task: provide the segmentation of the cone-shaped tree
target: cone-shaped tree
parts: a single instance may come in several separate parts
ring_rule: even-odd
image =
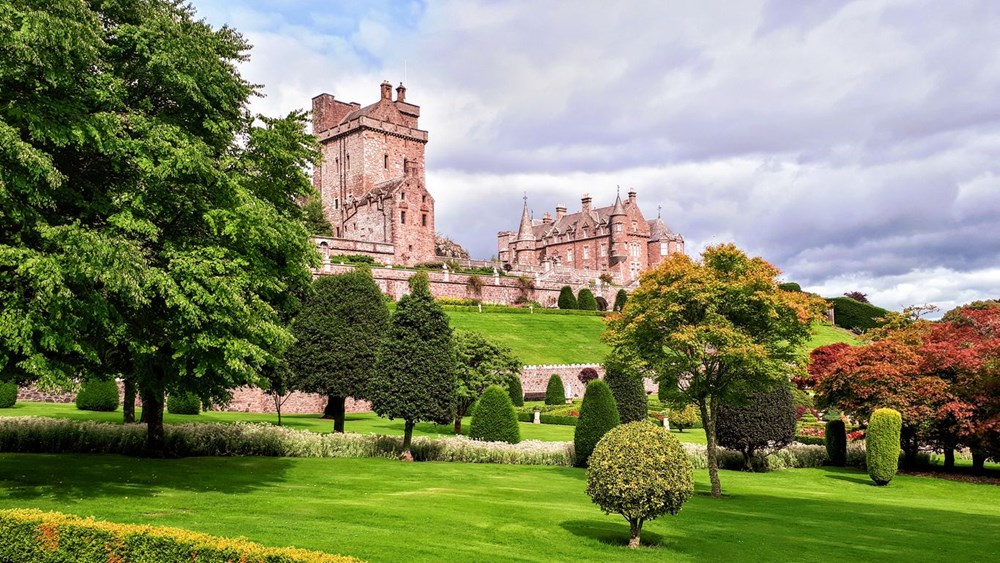
[[[547,385],[545,397],[545,405],[561,405],[566,403],[566,398],[564,385],[562,380],[559,375],[553,374],[550,378]]]
[[[581,310],[596,311],[598,308],[597,302],[591,290],[587,288],[583,288],[579,292],[577,300],[577,308]]]
[[[313,283],[314,291],[305,301],[304,306],[292,324],[292,331],[298,342],[286,352],[286,358],[290,371],[286,388],[328,396],[328,414],[334,418],[334,432],[344,432],[346,397],[365,398],[374,370],[379,347],[388,329],[389,313],[378,287],[368,269],[359,269],[347,273],[320,277]]]
[[[610,389],[615,399],[620,417],[621,423],[644,421],[648,415],[648,402],[641,376],[631,367],[616,359],[610,359],[605,362],[605,376],[604,380]]]
[[[580,411],[580,417],[574,433],[575,459],[576,466],[585,467],[591,454],[597,444],[606,432],[620,424],[620,419],[616,403],[608,385],[603,380],[594,380],[587,385]]]
[[[426,272],[419,272],[410,278],[410,294],[400,300],[392,317],[389,330],[380,352],[375,375],[372,379],[369,395],[374,412],[391,419],[400,418],[404,420],[403,459],[412,459],[410,448],[413,428],[416,422],[427,421],[446,423],[453,420],[456,383],[456,369],[451,332],[447,317],[431,295]]]
[[[628,296],[627,292],[623,289],[619,289],[617,293],[614,301],[613,310],[616,312],[620,312],[624,309]]]
[[[577,309],[578,305],[577,300],[573,293],[571,286],[562,286],[558,299],[558,309]]]
[[[520,373],[515,377],[513,377],[508,380],[508,393],[511,399],[512,403],[515,407],[520,407],[524,406],[524,392],[521,384]]]
[[[866,432],[866,464],[870,478],[879,486],[887,486],[897,473],[899,456],[901,449],[900,439],[902,420],[900,413],[894,409],[882,408],[874,411],[869,421],[869,425]]]
[[[475,440],[490,441],[500,441],[514,444],[520,441],[519,427],[516,414],[506,389],[498,385],[493,385],[486,389],[479,401],[471,425],[469,437]]]

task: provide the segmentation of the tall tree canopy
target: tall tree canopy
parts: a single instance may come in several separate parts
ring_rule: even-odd
[[[151,451],[162,448],[163,393],[191,391],[206,400],[227,400],[229,388],[256,381],[261,370],[274,365],[292,339],[283,322],[309,284],[308,264],[315,259],[296,200],[314,193],[304,169],[318,158],[314,139],[305,132],[305,114],[296,112],[283,119],[253,119],[245,109],[254,89],[235,69],[246,57],[250,45],[231,28],[212,29],[181,2],[162,0],[127,0],[111,3],[87,3],[74,0],[18,1],[0,7],[0,198],[0,370],[15,377],[60,383],[80,372],[105,371],[111,352],[128,357],[114,362],[131,368],[144,403]]]
[[[334,421],[334,432],[344,432],[346,397],[365,399],[373,375],[378,352],[388,327],[389,313],[379,288],[368,269],[360,268],[351,272],[318,278],[313,284],[314,291],[305,301],[301,311],[292,323],[292,331],[298,342],[287,352],[286,357],[291,371],[288,383],[288,388],[326,395]]]
[[[789,376],[790,367],[801,363],[800,346],[809,338],[809,324],[826,307],[822,301],[807,294],[779,291],[777,278],[779,271],[761,258],[751,258],[730,243],[706,248],[699,263],[682,254],[671,255],[657,268],[643,275],[639,287],[630,295],[628,307],[610,320],[605,339],[622,354],[633,353],[649,369],[656,373],[667,394],[678,404],[694,403],[699,408],[707,439],[709,468],[713,496],[720,496],[715,421],[720,403],[741,404],[755,393],[768,390]]]
[[[507,390],[516,379],[519,387],[521,363],[509,348],[474,331],[456,330],[453,336],[457,364],[456,395],[456,409],[454,425],[455,435],[461,434],[462,419],[475,401],[479,399],[487,388],[497,384]]]

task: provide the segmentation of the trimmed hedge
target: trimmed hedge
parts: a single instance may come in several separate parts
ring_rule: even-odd
[[[743,452],[746,470],[752,470],[752,462],[754,454],[757,450],[778,449],[787,445],[793,440],[796,429],[795,411],[792,405],[792,394],[789,388],[782,384],[772,391],[752,395],[745,406],[731,406],[724,403],[719,405],[716,423],[716,433],[719,446]]]
[[[157,563],[165,561],[196,561],[200,563],[220,563],[236,561],[248,563],[344,563],[360,561],[355,558],[293,548],[271,548],[243,539],[230,539],[173,528],[111,523],[80,518],[72,515],[28,509],[0,510],[0,560],[9,563],[40,563],[72,561],[79,563],[106,563],[112,561],[136,563]]]
[[[197,396],[191,393],[176,394],[172,394],[168,397],[167,404],[167,410],[170,414],[191,415],[198,415],[201,410],[201,399]]]
[[[620,418],[622,424],[646,420],[648,414],[648,401],[642,380],[632,371],[615,366],[607,365],[604,381],[609,387],[616,402]]]
[[[599,441],[608,431],[620,424],[619,412],[614,398],[608,385],[602,380],[594,380],[587,385],[580,410],[580,416],[574,434],[574,443],[577,467],[585,467],[591,454]]]
[[[900,451],[901,416],[899,412],[893,409],[883,408],[874,411],[870,419],[866,434],[866,462],[869,475],[875,484],[879,486],[885,486],[894,478],[898,467]]]
[[[561,377],[556,374],[553,374],[548,381],[545,396],[545,405],[564,405],[566,402],[565,388],[562,381]]]
[[[577,300],[573,293],[572,288],[568,285],[561,288],[557,303],[559,309],[568,310],[574,310],[579,309]]]
[[[440,306],[444,311],[488,313],[527,314],[566,315],[575,316],[605,316],[609,314],[608,312],[598,311],[585,311],[573,309],[544,308],[536,305],[533,309],[526,306],[519,307],[491,304],[485,304],[481,305],[481,309],[477,306],[449,305],[445,304]]]
[[[12,407],[16,404],[19,390],[17,384],[12,382],[0,382],[0,408],[8,408]]]
[[[834,313],[834,321],[836,325],[849,330],[863,331],[878,327],[880,323],[875,319],[887,316],[888,310],[867,303],[863,303],[847,297],[837,297],[828,300],[833,303]]]
[[[571,426],[577,426],[580,417],[548,414],[542,412],[539,417],[541,424],[547,424]],[[521,422],[534,422],[534,413],[519,413],[517,415],[517,419]]]
[[[116,410],[119,405],[119,389],[115,380],[109,380],[105,381],[97,380],[89,380],[84,382],[76,397],[75,401],[76,407],[80,410],[104,412],[111,412]]]
[[[847,447],[846,424],[841,420],[838,419],[827,422],[825,432],[825,444],[831,465],[843,467],[846,463]]]
[[[587,288],[582,288],[579,292],[577,298],[577,309],[581,310],[594,311],[598,311],[598,304],[591,290]]]
[[[479,399],[475,414],[472,419],[469,437],[474,440],[497,442],[504,442],[515,444],[520,442],[520,435],[517,417],[507,391],[500,386],[494,385],[487,388]]]
[[[524,394],[519,375],[515,375],[508,380],[507,391],[514,407],[524,407]]]

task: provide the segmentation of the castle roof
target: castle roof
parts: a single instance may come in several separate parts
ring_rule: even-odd
[[[650,229],[650,241],[659,241],[663,239],[667,239],[675,236],[672,230],[659,217],[655,219],[647,221]]]
[[[529,211],[527,206],[527,202],[525,201],[519,228],[516,240],[518,241],[525,240],[536,240],[533,222],[531,219]]]
[[[613,216],[625,215],[626,213],[619,194],[616,198],[616,200],[610,215]]]
[[[395,105],[390,99],[383,98],[376,102],[358,109],[346,115],[340,122],[345,123],[363,116],[387,122],[402,124],[403,120],[401,113]]]

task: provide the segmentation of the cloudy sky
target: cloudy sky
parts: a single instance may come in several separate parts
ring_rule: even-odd
[[[562,203],[577,211],[582,193],[591,193],[595,205],[611,205],[617,186],[635,189],[646,217],[654,217],[660,205],[665,222],[686,237],[689,253],[727,240],[778,265],[786,279],[829,297],[857,289],[888,309],[933,302],[945,310],[969,300],[1000,297],[1000,15],[998,1],[810,0],[649,2],[531,1],[336,2],[328,0],[193,0],[199,14],[213,24],[234,26],[255,45],[244,76],[265,87],[253,110],[274,115],[309,106],[311,97],[322,92],[365,105],[377,100],[380,81],[407,82],[407,100],[422,106],[421,128],[431,132],[426,161],[428,187],[437,199],[437,227],[482,259],[496,253],[496,231],[516,228],[524,192],[536,217]]]

